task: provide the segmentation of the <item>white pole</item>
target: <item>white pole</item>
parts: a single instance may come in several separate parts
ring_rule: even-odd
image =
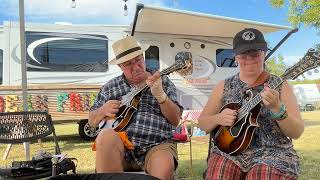
[[[21,72],[22,78],[21,85],[22,89],[23,111],[26,112],[28,111],[27,96],[27,82],[26,63],[26,56],[25,33],[25,28],[24,9],[24,0],[19,0],[19,13],[20,33],[20,40],[21,60]],[[26,160],[30,160],[30,143],[28,142],[24,142],[24,144]]]

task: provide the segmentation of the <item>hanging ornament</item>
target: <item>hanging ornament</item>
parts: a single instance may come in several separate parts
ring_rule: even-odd
[[[17,105],[18,97],[17,95],[7,95],[6,98],[5,102],[6,101],[5,105],[6,103],[6,112],[18,112],[19,109]]]
[[[81,95],[78,93],[70,93],[70,111],[81,111],[83,110],[81,102]]]
[[[48,96],[47,95],[43,95],[42,98],[42,110],[48,112],[49,108],[48,110]]]
[[[35,100],[35,111],[41,111],[41,95],[36,95]]]
[[[126,4],[128,0],[122,0],[125,2],[124,7],[124,16],[127,16],[128,14],[128,9],[127,4]]]
[[[86,93],[84,93],[82,97],[83,106],[83,110],[86,111],[88,111],[90,108],[90,94]]]
[[[89,105],[90,107],[93,106],[94,103],[96,99],[96,97],[98,93],[96,92],[94,92],[90,94],[90,104]]]
[[[45,95],[37,95],[35,98],[35,107],[34,109],[35,111],[46,112],[48,111],[48,97]]]
[[[59,93],[61,94],[57,94],[57,111],[60,112],[64,112],[64,106],[66,103],[66,102],[69,98],[68,94],[66,93]]]
[[[0,112],[4,112],[4,99],[1,95],[0,98]]]
[[[71,111],[75,111],[75,93],[70,93],[69,96],[70,104],[70,108],[69,106],[70,110]]]
[[[33,111],[34,109],[33,110],[32,99],[32,95],[28,95],[27,98],[28,107],[28,111]]]
[[[83,111],[82,105],[81,101],[82,103],[82,99],[80,94],[78,93],[76,93],[75,101],[76,105],[76,111]]]
[[[76,8],[76,2],[77,1],[73,0],[71,2],[71,8]]]

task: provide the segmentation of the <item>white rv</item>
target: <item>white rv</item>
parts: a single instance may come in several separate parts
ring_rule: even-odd
[[[316,105],[316,104],[320,102],[320,86],[316,84],[298,84],[293,86],[294,91],[297,98],[300,109],[301,110],[314,110]]]
[[[140,5],[133,26],[89,25],[30,24],[26,24],[26,50],[28,97],[28,106],[30,110],[49,111],[54,121],[66,121],[75,120],[79,121],[79,133],[83,139],[91,139],[97,134],[87,126],[88,109],[94,100],[95,96],[102,84],[121,73],[120,69],[116,66],[108,65],[108,59],[114,57],[111,46],[114,41],[131,34],[135,36],[143,46],[150,46],[145,54],[147,67],[151,69],[163,69],[173,64],[177,53],[183,51],[192,53],[192,65],[189,75],[183,76],[178,73],[174,73],[169,76],[178,89],[178,98],[185,109],[200,109],[204,106],[213,87],[221,80],[238,72],[237,64],[233,61],[232,48],[232,39],[235,34],[242,29],[248,27],[256,28],[266,33],[282,30],[293,30],[289,27],[218,16],[171,9],[160,8]],[[19,36],[19,24],[14,22],[5,22],[0,30],[0,112],[21,111],[21,66]]]

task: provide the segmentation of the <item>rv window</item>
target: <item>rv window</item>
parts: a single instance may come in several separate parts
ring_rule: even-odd
[[[237,67],[237,64],[235,63],[233,51],[232,49],[217,49],[216,52],[216,63],[218,67]]]
[[[150,46],[145,52],[145,60],[147,69],[151,70],[152,72],[158,70],[159,68],[159,48],[156,46]]]
[[[108,69],[107,65],[108,53],[108,41],[107,37],[100,35],[77,34],[65,33],[41,32],[26,32],[27,58],[28,67],[27,71],[51,71],[74,72],[106,72]]]
[[[3,51],[4,50],[0,49],[0,84],[4,83],[3,82]]]

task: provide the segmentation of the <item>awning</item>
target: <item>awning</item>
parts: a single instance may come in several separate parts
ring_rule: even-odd
[[[180,10],[174,9],[146,6],[144,4],[144,8],[140,11],[137,22],[135,32],[154,33],[166,34],[187,35],[195,35],[213,37],[234,37],[235,34],[241,30],[249,27],[258,29],[264,33],[268,33],[277,31],[282,30],[292,30],[293,28],[286,26],[265,23],[240,19],[233,18],[213,15]]]

